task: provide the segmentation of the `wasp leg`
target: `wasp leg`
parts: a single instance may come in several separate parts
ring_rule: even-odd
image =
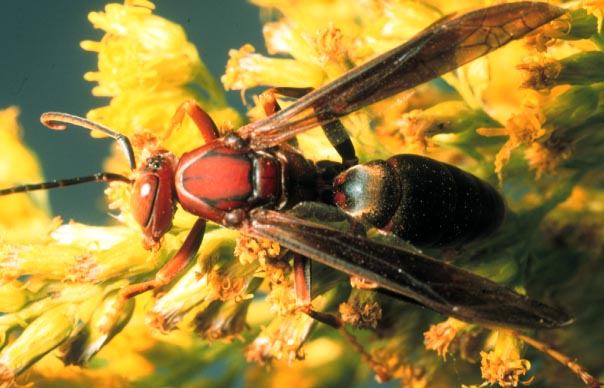
[[[322,128],[326,136],[330,143],[338,153],[342,159],[342,163],[346,168],[358,164],[358,159],[353,145],[348,133],[340,120],[335,120],[323,125]],[[281,110],[276,100],[275,95],[279,95],[294,98],[300,98],[312,91],[312,88],[286,88],[277,87],[266,90],[262,93],[259,98],[266,115],[270,116]]]
[[[311,294],[310,290],[311,286],[311,261],[307,258],[298,254],[294,254],[294,264],[293,268],[294,278],[294,283],[297,307],[304,309],[306,306],[310,306],[311,302]]]
[[[294,275],[294,285],[296,297],[296,304],[299,310],[316,320],[336,329],[342,329],[342,323],[339,318],[332,314],[319,312],[313,309],[311,303],[311,277],[310,273],[311,269],[311,260],[299,254],[294,254],[294,265],[293,269]]]
[[[294,283],[296,294],[296,302],[300,310],[314,319],[339,331],[342,335],[375,373],[380,381],[385,382],[392,378],[387,367],[376,361],[358,341],[356,337],[345,328],[341,320],[335,315],[314,310],[311,305],[310,282],[310,272],[311,260],[299,254],[294,254]]]
[[[279,104],[276,98],[276,95],[282,95],[288,97],[292,97],[297,98],[301,96],[294,93],[292,95],[288,94],[287,90],[296,91],[304,91],[303,95],[313,89],[305,90],[307,89],[285,88],[272,88],[264,91],[258,96],[259,102],[263,109],[266,116],[271,116],[282,110],[282,108]],[[297,140],[295,137],[288,140],[287,143],[292,146],[297,148],[298,144]],[[285,94],[281,92],[285,90]]]
[[[276,88],[271,88],[264,91],[258,96],[266,116],[270,116],[282,110],[281,106],[278,103],[275,96],[278,95],[286,97],[295,98],[300,98],[308,93],[314,89],[310,88],[298,88],[278,87],[274,87]]]
[[[322,128],[326,136],[334,148],[338,153],[342,159],[342,164],[346,167],[350,167],[358,164],[358,159],[353,145],[348,133],[340,120],[335,120],[323,125]]]
[[[206,222],[205,219],[199,218],[193,226],[183,244],[179,250],[156,274],[155,278],[151,280],[126,286],[119,290],[118,297],[125,300],[147,291],[169,284],[191,261],[195,256],[198,251],[204,235]]]
[[[145,292],[156,289],[169,284],[190,264],[198,251],[204,236],[206,221],[205,219],[199,218],[195,223],[186,238],[183,244],[178,251],[156,274],[154,279],[139,283],[130,284],[125,286],[120,289],[115,299],[115,303],[104,329],[108,330],[112,327],[122,308],[125,304],[127,300]]]
[[[184,119],[185,115],[189,116],[197,126],[203,138],[206,143],[219,137],[219,132],[213,120],[198,104],[195,100],[187,100],[180,105],[173,116],[171,124],[162,138],[166,139],[171,135],[172,131],[176,130],[180,128]]]

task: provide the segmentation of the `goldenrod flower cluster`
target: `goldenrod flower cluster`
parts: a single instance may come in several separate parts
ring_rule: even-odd
[[[523,334],[461,322],[366,290],[351,289],[345,276],[320,265],[313,279],[314,309],[336,313],[347,326],[339,331],[319,324],[298,310],[293,288],[291,260],[275,242],[258,240],[209,224],[198,257],[175,282],[151,295],[143,294],[122,304],[116,302],[117,291],[124,285],[149,279],[178,250],[196,217],[179,209],[172,229],[151,252],[144,249],[131,211],[129,185],[113,182],[107,190],[110,207],[119,210],[117,226],[89,226],[48,216],[43,193],[0,197],[0,387],[34,382],[40,386],[205,386],[290,384],[297,386],[365,386],[377,378],[399,380],[405,387],[519,385],[558,387],[577,386],[577,377],[558,361],[565,359],[557,353],[551,358],[547,346],[523,347],[522,336],[533,335],[578,358],[584,366],[567,363],[584,381],[596,386],[587,369],[604,378],[601,296],[604,292],[604,70],[602,4],[595,1],[569,5],[569,13],[525,38],[435,80],[350,115],[343,120],[363,161],[404,153],[419,153],[460,166],[500,187],[511,210],[501,230],[492,237],[454,250],[427,252],[544,301],[565,306],[578,318],[571,327],[549,332]],[[174,112],[183,101],[194,100],[211,115],[222,133],[243,124],[244,119],[227,105],[222,88],[244,91],[258,86],[317,88],[389,48],[397,46],[446,13],[487,5],[473,0],[464,2],[383,0],[251,0],[277,17],[264,25],[267,55],[249,45],[232,50],[221,85],[210,75],[182,27],[155,14],[152,1],[129,0],[89,14],[89,21],[106,34],[99,42],[83,41],[81,47],[98,55],[98,69],[84,77],[96,83],[92,94],[110,98],[108,105],[89,111],[88,117],[130,137],[139,161],[148,148],[162,146],[178,155],[204,144],[197,127],[186,118],[180,127],[172,122]],[[41,179],[36,160],[20,142],[15,106],[0,112],[0,181],[3,188]],[[338,159],[320,131],[312,130],[297,137],[303,155],[315,159]],[[116,154],[105,163],[108,171],[131,174],[123,158]],[[249,120],[262,118],[264,111],[257,106],[248,112]]]

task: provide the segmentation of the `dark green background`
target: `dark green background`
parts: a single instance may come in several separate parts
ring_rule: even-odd
[[[96,55],[80,49],[79,42],[86,39],[99,40],[103,32],[93,29],[87,18],[88,12],[102,10],[109,1],[89,0],[84,1],[66,0],[40,1],[22,1],[4,2],[0,14],[0,109],[16,104],[21,110],[20,122],[25,129],[24,140],[38,155],[47,179],[63,178],[85,175],[100,171],[102,162],[111,144],[110,140],[92,139],[87,132],[75,129],[59,132],[50,130],[38,123],[40,114],[46,111],[59,111],[82,115],[93,108],[105,105],[105,101],[90,94],[94,84],[83,79],[83,73],[96,69]],[[157,0],[155,13],[182,25],[215,78],[223,74],[229,48],[238,48],[248,41],[263,52],[259,9],[243,0],[202,1],[188,0]],[[73,219],[82,222],[97,224],[107,221],[107,211],[103,196],[104,184],[90,184],[82,186],[49,191],[53,214],[60,215],[66,220]],[[229,92],[231,104],[242,109],[238,92]]]

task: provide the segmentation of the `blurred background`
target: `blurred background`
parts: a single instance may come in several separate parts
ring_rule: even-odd
[[[66,131],[52,131],[39,123],[40,114],[47,111],[61,111],[83,116],[90,109],[105,105],[106,101],[91,94],[94,84],[83,79],[84,72],[97,70],[95,54],[80,49],[81,40],[100,40],[103,32],[93,29],[87,18],[88,12],[104,10],[104,5],[112,1],[90,0],[84,1],[56,0],[49,2],[24,0],[3,3],[0,21],[0,110],[16,104],[21,110],[19,120],[24,130],[23,137],[27,146],[37,152],[46,180],[88,175],[102,170],[102,163],[113,141],[107,139],[92,139],[87,131],[71,127]],[[222,76],[228,57],[228,50],[250,42],[260,51],[264,51],[258,8],[243,0],[204,1],[188,0],[171,1],[157,0],[155,13],[183,26],[190,41],[196,45],[202,59],[216,78]],[[61,215],[65,221],[72,219],[85,223],[96,224],[107,223],[108,213],[103,194],[105,184],[87,184],[81,186],[49,191],[53,215]],[[239,92],[228,92],[230,105],[244,111]]]

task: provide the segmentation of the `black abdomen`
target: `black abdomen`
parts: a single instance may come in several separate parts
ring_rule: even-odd
[[[476,177],[456,167],[428,158],[416,155],[404,154],[394,156],[384,161],[379,160],[352,167],[338,176],[334,181],[335,203],[350,214],[366,221],[377,227],[391,232],[415,245],[422,247],[459,245],[486,236],[496,230],[502,222],[505,214],[504,200],[492,186]]]

